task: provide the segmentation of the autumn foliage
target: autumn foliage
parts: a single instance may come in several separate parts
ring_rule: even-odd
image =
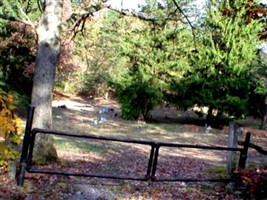
[[[266,166],[255,169],[249,169],[239,170],[237,174],[237,177],[241,182],[240,186],[237,188],[242,192],[245,199],[266,199],[267,197],[267,192],[266,194],[267,186],[267,166]]]
[[[246,22],[246,24],[250,24],[253,20],[260,20],[264,25],[262,30],[258,37],[262,40],[263,40],[267,39],[267,30],[266,23],[267,9],[267,5],[262,3],[258,4],[256,1],[252,0],[248,0],[241,3],[244,5],[241,7],[246,9],[246,10],[244,18]],[[230,7],[223,10],[223,15],[229,17],[234,16],[238,8]]]
[[[17,158],[18,154],[18,153],[14,148],[14,146],[20,143],[21,141],[19,134],[20,134],[20,119],[15,115],[14,111],[16,107],[15,106],[15,102],[13,96],[10,94],[8,94],[0,89],[0,170],[6,170],[8,167],[8,161]]]

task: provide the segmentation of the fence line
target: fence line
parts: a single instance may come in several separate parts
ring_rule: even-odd
[[[72,133],[42,129],[32,128],[32,124],[34,112],[34,108],[31,108],[28,113],[27,124],[26,123],[25,135],[23,141],[23,145],[20,162],[18,181],[18,185],[22,186],[24,181],[26,171],[29,173],[40,173],[49,174],[64,175],[81,176],[102,178],[121,179],[131,180],[150,181],[173,181],[196,182],[202,182],[206,181],[213,182],[225,182],[236,181],[230,178],[220,179],[192,179],[179,178],[175,177],[171,178],[157,178],[156,176],[158,161],[159,154],[159,150],[161,147],[180,148],[191,148],[213,150],[228,151],[233,151],[240,152],[240,156],[238,166],[240,168],[245,168],[248,150],[249,147],[255,148],[263,152],[266,152],[259,147],[250,143],[251,133],[247,133],[245,141],[240,144],[245,147],[242,148],[232,147],[212,146],[198,145],[184,144],[170,143],[158,142],[139,140],[131,140],[121,139],[109,137],[98,136],[86,134]],[[150,146],[150,150],[146,174],[142,177],[117,176],[83,173],[61,172],[60,171],[32,169],[32,161],[33,151],[35,140],[36,134],[48,134],[64,136],[69,137],[73,137],[98,140],[105,141],[109,141],[125,143],[129,143]]]

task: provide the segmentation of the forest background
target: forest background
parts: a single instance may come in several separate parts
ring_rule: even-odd
[[[51,127],[51,112],[46,114],[46,110],[51,110],[51,102],[53,90],[77,94],[92,98],[99,97],[108,97],[116,98],[121,106],[121,118],[131,120],[141,117],[147,120],[151,120],[151,111],[159,106],[170,105],[180,110],[186,110],[194,107],[207,108],[207,113],[203,113],[201,109],[197,112],[199,116],[206,115],[206,124],[225,124],[230,120],[244,118],[250,115],[262,118],[261,130],[266,128],[266,54],[264,50],[264,41],[266,37],[266,9],[265,5],[256,1],[249,2],[239,1],[233,3],[226,1],[222,2],[208,1],[204,4],[204,11],[193,1],[164,1],[160,2],[149,0],[145,5],[140,7],[140,12],[113,9],[98,1],[63,1],[63,12],[61,22],[62,31],[60,37],[61,41],[60,52],[55,54],[55,60],[49,65],[51,59],[44,57],[50,53],[36,55],[41,48],[40,39],[53,41],[53,38],[46,38],[37,31],[43,26],[37,24],[43,12],[41,5],[31,1],[24,2],[16,1],[12,4],[3,0],[1,8],[1,60],[0,81],[1,89],[7,93],[12,93],[18,103],[20,110],[25,109],[30,103],[38,107],[43,106],[41,114],[37,114],[38,127]],[[37,75],[52,71],[46,79]],[[56,53],[59,49],[59,40],[53,44],[55,48]],[[43,85],[43,90],[35,86],[39,80],[39,85]],[[34,70],[36,75],[36,84],[33,85]],[[42,94],[50,98],[38,96]],[[35,70],[35,64],[40,67]],[[60,54],[58,62],[56,56]],[[43,105],[44,101],[49,103]]]
[[[266,97],[266,54],[262,49],[266,36],[266,5],[262,4],[257,1],[207,1],[204,6],[204,12],[192,1],[178,1],[168,0],[159,2],[152,0],[147,0],[145,5],[141,7],[139,12],[112,8],[100,1],[62,1],[62,17],[59,21],[62,30],[46,40],[57,41],[52,45],[56,60],[44,59],[37,54],[43,46],[40,42],[42,27],[40,21],[45,22],[46,3],[41,1],[37,5],[35,1],[5,1],[1,2],[0,13],[1,38],[0,49],[1,54],[0,63],[0,81],[3,116],[7,116],[6,111],[13,110],[9,114],[13,128],[7,131],[5,127],[1,133],[2,138],[8,138],[6,133],[16,132],[17,122],[13,114],[15,109],[12,96],[17,103],[17,110],[23,113],[30,103],[34,104],[39,97],[36,93],[43,94],[41,90],[32,91],[34,77],[42,68],[35,67],[51,62],[53,66],[57,66],[55,75],[49,75],[52,81],[47,92],[49,96],[53,90],[65,93],[74,93],[89,98],[103,97],[108,98],[116,98],[121,107],[121,119],[135,120],[141,117],[147,121],[153,120],[151,113],[154,109],[164,105],[175,107],[179,110],[187,110],[196,107],[209,109],[204,114],[201,109],[196,113],[200,116],[205,116],[205,123],[215,126],[225,125],[231,120],[245,118],[249,116],[260,117],[262,122],[259,128],[265,129],[266,123],[267,104]],[[42,121],[42,126],[52,126],[47,118],[51,118],[50,114],[46,114],[35,121]]]

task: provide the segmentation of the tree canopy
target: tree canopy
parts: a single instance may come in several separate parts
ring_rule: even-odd
[[[116,97],[121,105],[123,119],[136,119],[142,115],[146,119],[150,119],[152,110],[164,102],[184,110],[197,106],[205,106],[209,108],[207,120],[210,120],[216,111],[218,117],[224,116],[238,118],[247,116],[257,107],[255,101],[258,97],[263,100],[266,95],[265,78],[266,65],[259,48],[266,35],[266,6],[256,1],[232,1],[226,0],[220,1],[210,0],[206,2],[204,12],[200,12],[193,1],[184,1],[166,0],[162,1],[148,0],[138,13],[125,10],[118,10],[104,5],[102,1],[57,1],[58,5],[62,6],[63,13],[62,17],[57,6],[54,13],[57,20],[50,20],[51,15],[46,13],[50,7],[41,0],[38,5],[35,1],[2,1],[0,9],[1,42],[0,51],[2,55],[0,72],[1,88],[8,90],[22,91],[26,88],[29,97],[33,76],[33,69],[35,69],[33,88],[38,85],[35,81],[42,80],[42,86],[49,82],[49,89],[46,93],[40,92],[40,87],[32,91],[32,104],[40,106],[39,100],[47,103],[43,108],[51,107],[52,94],[54,89],[54,80],[57,88],[90,96],[103,95],[111,92]],[[48,118],[39,116],[42,125],[51,126],[49,114],[45,114]],[[53,34],[44,34],[55,21],[57,21]],[[51,75],[46,74],[51,68]],[[48,55],[44,63],[45,56],[39,55]],[[39,94],[45,94],[42,98]],[[57,73],[54,75],[57,66]]]
[[[248,2],[245,7],[243,1],[218,1],[208,1],[204,17],[199,20],[194,28],[191,23],[186,23],[192,12],[182,13],[177,9],[173,1],[166,1],[163,5],[151,2],[141,10],[148,15],[152,21],[139,21],[135,19],[135,23],[131,22],[127,26],[127,34],[121,35],[121,44],[120,55],[128,59],[128,70],[121,76],[116,77],[113,83],[122,107],[122,116],[127,119],[137,118],[142,113],[145,118],[149,118],[149,111],[162,102],[166,101],[180,109],[187,109],[196,106],[209,106],[209,119],[215,109],[220,117],[222,114],[238,118],[247,116],[250,111],[249,100],[255,93],[256,86],[251,75],[254,68],[260,42],[260,36],[264,23],[260,20],[248,14],[252,7],[258,6],[257,2]],[[191,7],[190,1],[186,4],[182,4],[184,10]]]

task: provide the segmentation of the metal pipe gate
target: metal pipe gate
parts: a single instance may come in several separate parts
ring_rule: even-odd
[[[244,148],[232,148],[217,146],[212,146],[196,145],[186,144],[166,143],[149,141],[139,140],[130,140],[108,137],[96,136],[87,134],[71,133],[36,128],[32,129],[32,125],[34,112],[34,107],[31,107],[29,111],[27,120],[21,156],[18,177],[18,185],[22,186],[24,181],[25,175],[25,170],[29,173],[39,173],[61,175],[70,175],[74,176],[95,177],[99,178],[120,179],[128,180],[151,181],[172,181],[195,182],[230,182],[236,180],[228,178],[222,179],[202,179],[172,178],[165,178],[161,179],[156,177],[157,168],[158,164],[158,159],[160,152],[160,147],[179,148],[186,148],[203,149],[212,150],[229,151],[233,151],[240,152],[240,155],[238,167],[244,169],[245,167],[247,157],[248,149],[250,142],[251,133],[247,133],[245,141],[243,143]],[[140,144],[141,145],[150,146],[150,150],[146,173],[141,177],[136,177],[107,175],[103,175],[87,173],[73,173],[73,172],[50,170],[32,169],[32,161],[35,138],[37,134],[47,134],[70,137],[82,138],[91,140],[95,140],[110,141],[124,143]]]

